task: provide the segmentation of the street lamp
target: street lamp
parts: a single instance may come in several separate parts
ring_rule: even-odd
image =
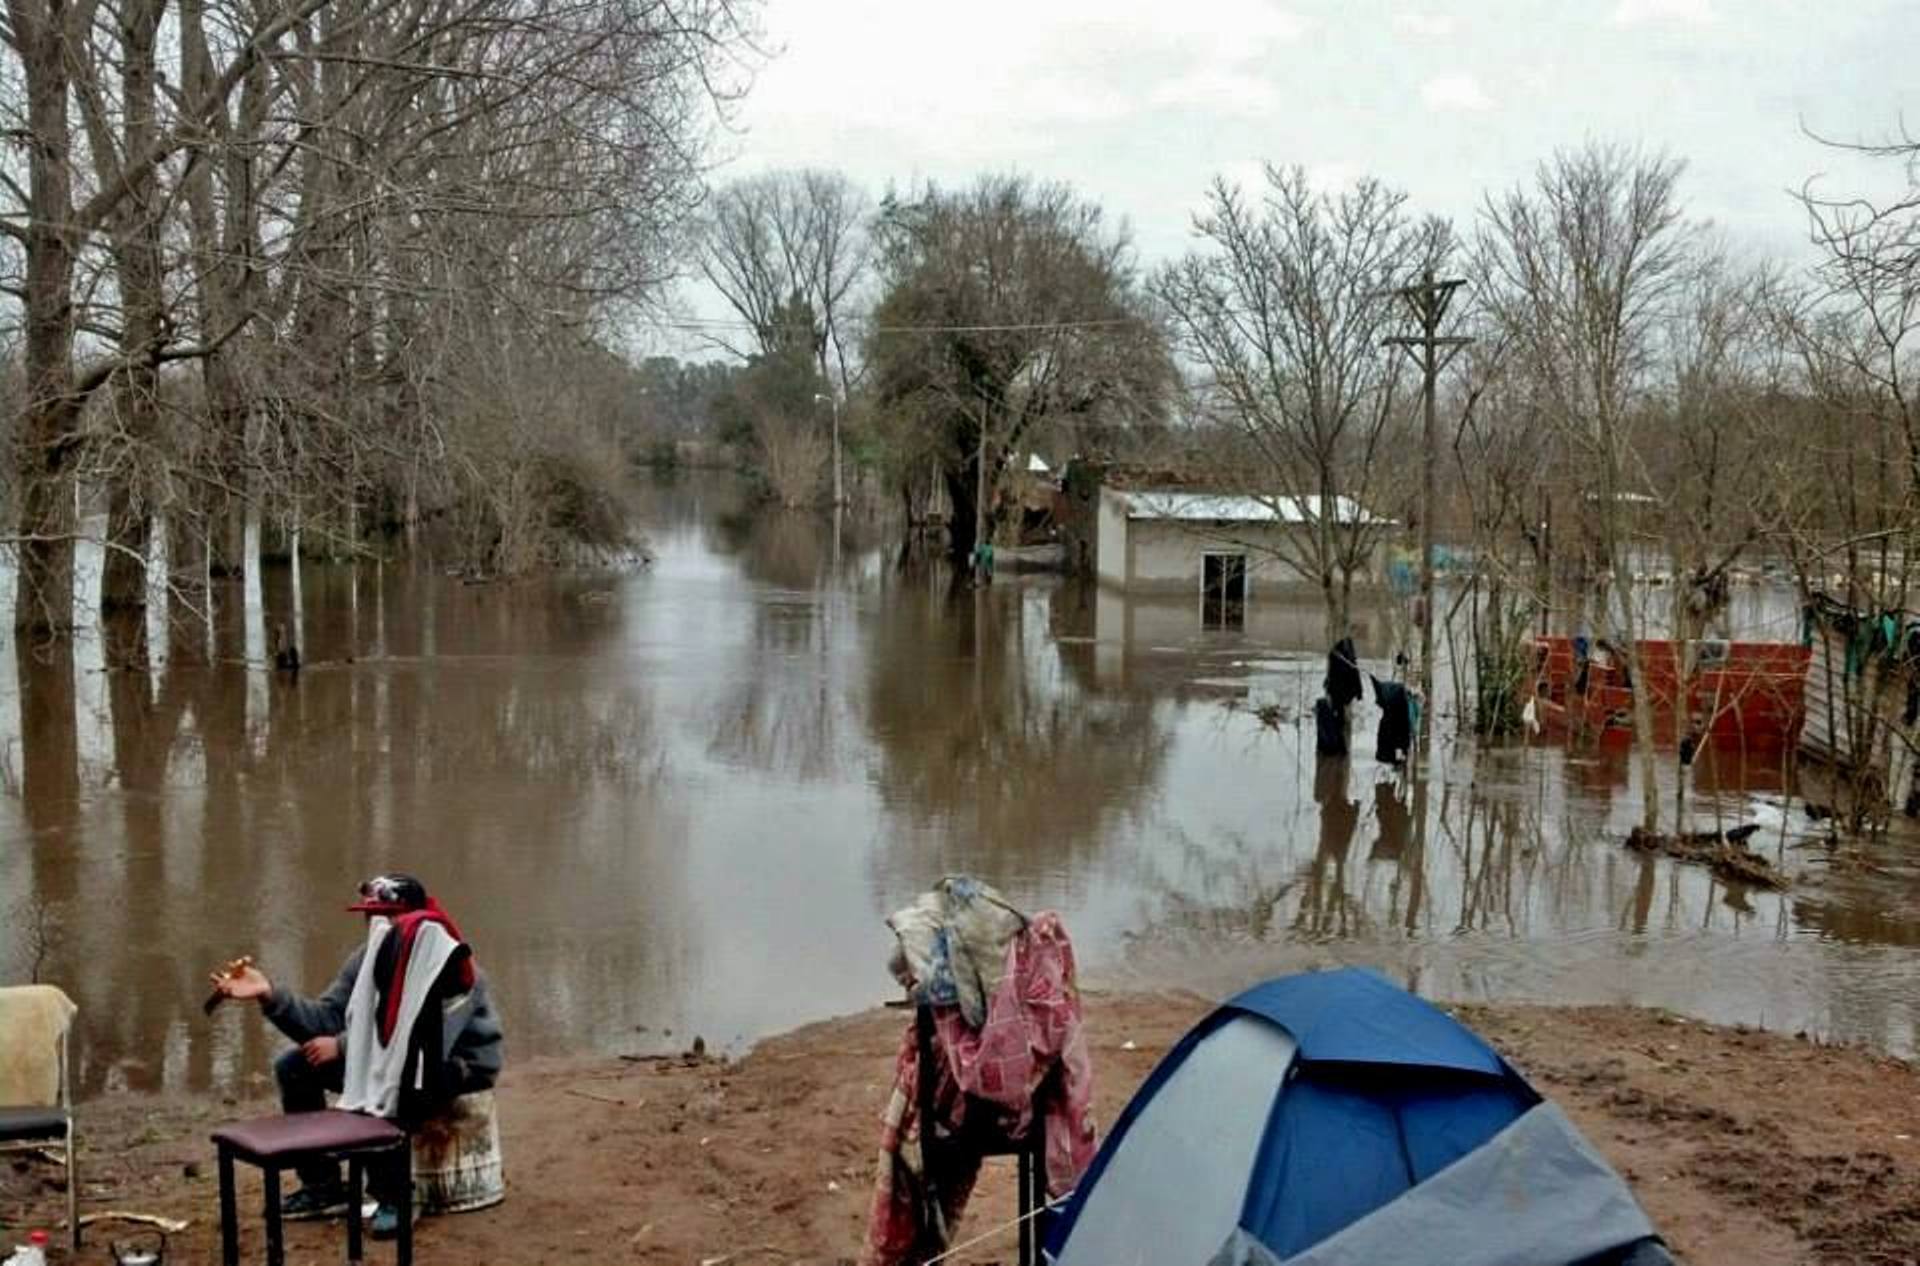
[[[824,401],[830,404],[832,421],[831,436],[831,451],[833,486],[832,503],[836,508],[844,504],[842,480],[838,409],[837,396],[830,393],[815,393],[813,399],[815,403]]]

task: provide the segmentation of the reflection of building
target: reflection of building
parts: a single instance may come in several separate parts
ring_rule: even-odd
[[[1100,583],[1136,594],[1175,597],[1188,594],[1197,603],[1202,627],[1244,627],[1252,596],[1266,584],[1298,584],[1310,578],[1291,561],[1312,556],[1310,534],[1321,530],[1324,515],[1341,531],[1354,531],[1383,523],[1349,498],[1336,498],[1323,510],[1320,497],[1226,495],[1200,491],[1103,487],[1098,494],[1093,566]]]
[[[1128,683],[1129,660],[1137,671],[1142,663],[1157,664],[1180,681],[1192,677],[1192,660],[1163,651],[1200,649],[1207,643],[1192,596],[1138,595],[1104,584],[1093,587],[1093,660],[1097,682],[1105,688]],[[1244,624],[1229,641],[1238,648],[1250,643],[1279,652],[1293,652],[1312,657],[1323,667],[1326,643],[1325,606],[1317,590],[1292,584],[1264,588],[1246,610]],[[1355,594],[1351,634],[1362,643],[1388,626],[1378,593]],[[1311,677],[1317,692],[1318,670]]]

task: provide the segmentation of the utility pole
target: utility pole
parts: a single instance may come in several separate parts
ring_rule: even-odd
[[[813,398],[816,403],[824,401],[829,403],[831,412],[832,505],[837,508],[844,504],[840,436],[840,422],[837,395],[829,384],[829,391],[815,394]]]
[[[1438,446],[1436,416],[1436,387],[1438,374],[1471,338],[1438,336],[1438,331],[1455,290],[1466,283],[1463,279],[1437,280],[1431,268],[1426,269],[1420,282],[1393,291],[1407,302],[1421,328],[1420,336],[1387,338],[1384,344],[1404,348],[1424,372],[1424,461],[1421,527],[1420,601],[1423,615],[1418,683],[1426,715],[1431,718],[1433,702],[1434,622],[1434,528],[1437,494]]]
[[[833,495],[833,505],[837,511],[845,502],[842,479],[842,460],[840,436],[840,419],[837,393],[830,387],[828,393],[831,411],[831,432]]]

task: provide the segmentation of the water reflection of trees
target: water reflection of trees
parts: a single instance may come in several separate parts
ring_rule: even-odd
[[[1364,761],[1320,761],[1264,841],[1235,834],[1192,840],[1146,859],[1144,939],[1199,946],[1223,938],[1271,943],[1384,942],[1407,938],[1487,937],[1497,941],[1544,940],[1612,927],[1624,933],[1726,931],[1771,915],[1779,903],[1732,892],[1703,872],[1643,859],[1622,849],[1578,790],[1556,775],[1535,786],[1529,770],[1549,765],[1545,754],[1482,754],[1475,766],[1436,767],[1422,780],[1381,770]]]
[[[519,930],[491,910],[531,907],[554,927],[579,917],[615,934],[629,960],[643,941],[657,971],[685,947],[672,852],[685,833],[658,788],[662,760],[648,681],[582,652],[618,629],[618,607],[578,601],[589,580],[476,592],[432,574],[313,568],[304,606],[321,636],[309,640],[309,667],[297,680],[239,661],[256,608],[217,616],[215,662],[185,655],[153,667],[141,622],[106,629],[111,655],[87,640],[15,648],[18,796],[25,895],[51,910],[62,932],[44,971],[82,1001],[82,1083],[90,1092],[122,1085],[205,1088],[264,1073],[274,1040],[251,1016],[200,1017],[198,982],[209,965],[242,950],[256,952],[290,983],[314,989],[329,979],[357,930],[339,908],[358,877],[405,864],[430,873],[443,892],[471,898],[486,945],[508,942]],[[585,814],[594,817],[587,848],[554,837]],[[632,973],[634,962],[612,963],[601,935],[594,973]],[[267,608],[289,601],[283,569],[264,588]],[[659,900],[642,939],[625,927],[650,898]],[[0,960],[14,961],[18,929],[0,936]]]
[[[710,715],[710,754],[722,762],[813,782],[837,775],[854,759],[848,740],[859,728],[853,719],[852,680],[861,670],[855,609],[873,554],[847,515],[836,544],[833,523],[825,516],[788,511],[741,512],[718,519],[718,533],[734,555],[743,577],[761,588],[741,604],[741,617],[749,625],[746,645]]]
[[[853,569],[855,562],[880,547],[872,520],[844,513],[840,515],[740,504],[714,517],[712,542],[718,551],[735,557],[746,579],[779,589],[794,591],[824,590],[841,575]]]
[[[888,847],[885,865],[927,875],[964,867],[988,874],[1025,874],[1073,867],[1102,847],[1112,820],[1139,807],[1155,791],[1171,739],[1149,695],[1094,693],[1063,672],[1039,592],[1005,584],[978,590],[950,590],[935,573],[903,580],[862,619],[867,630],[865,718],[880,764],[874,781],[889,812],[919,829],[900,832]]]
[[[852,727],[846,681],[849,648],[837,644],[832,626],[838,595],[828,591],[789,603],[766,601],[754,604],[750,640],[711,716],[709,752],[720,761],[806,781],[827,778],[844,768],[848,758],[842,738]]]

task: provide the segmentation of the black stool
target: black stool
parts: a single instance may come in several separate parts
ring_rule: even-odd
[[[1058,1076],[1058,1066],[1048,1072],[1035,1096],[1026,1138],[1010,1142],[991,1130],[966,1129],[958,1137],[936,1139],[935,1088],[938,1080],[934,1044],[936,1027],[931,1006],[923,1003],[916,1006],[915,1024],[918,1056],[917,1099],[922,1155],[923,1197],[927,1204],[925,1224],[931,1225],[938,1212],[937,1176],[940,1149],[957,1148],[979,1157],[1016,1155],[1020,1266],[1040,1266],[1042,1240],[1041,1211],[1047,1207],[1045,1118],[1038,1105],[1048,1092],[1048,1084]],[[969,1122],[985,1119],[999,1108],[976,1098],[964,1117]]]
[[[395,1166],[400,1182],[401,1199],[396,1244],[398,1266],[412,1266],[412,1195],[410,1139],[405,1132],[389,1121],[356,1113],[331,1110],[259,1118],[219,1127],[211,1136],[217,1147],[222,1228],[222,1260],[225,1266],[238,1266],[239,1256],[234,1174],[235,1159],[260,1167],[264,1174],[267,1266],[284,1266],[280,1188],[280,1171],[314,1160],[346,1160],[349,1173],[347,1261],[362,1262],[362,1196],[365,1164],[382,1162]]]

